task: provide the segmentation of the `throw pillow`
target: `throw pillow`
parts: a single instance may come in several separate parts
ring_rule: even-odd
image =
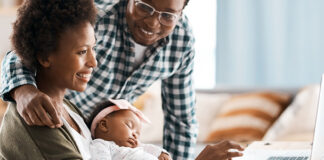
[[[280,116],[276,122],[271,126],[263,138],[263,140],[268,141],[312,141],[315,124],[315,120],[317,109],[319,93],[320,89],[320,85],[316,84],[317,85],[310,85],[303,88],[298,92],[293,101],[287,108]]]
[[[210,132],[205,141],[208,142],[212,142],[222,140],[224,139],[237,141],[242,142],[257,140],[261,140],[267,130],[291,101],[291,96],[285,93],[265,92],[259,92],[257,93],[251,93],[241,94],[234,96],[227,101],[222,105],[218,116],[214,118],[214,119],[210,127]]]

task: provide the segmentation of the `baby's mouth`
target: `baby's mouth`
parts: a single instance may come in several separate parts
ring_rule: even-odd
[[[130,137],[128,141],[132,146],[132,148],[137,147],[138,142],[137,141],[136,139],[131,138]]]

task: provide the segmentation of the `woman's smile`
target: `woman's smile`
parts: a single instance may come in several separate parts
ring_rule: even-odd
[[[90,79],[92,74],[91,73],[93,72],[87,72],[89,73],[84,72],[80,72],[76,74],[76,77],[80,80],[85,82],[86,84]]]

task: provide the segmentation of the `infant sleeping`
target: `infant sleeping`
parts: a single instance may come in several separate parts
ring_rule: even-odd
[[[98,106],[93,114],[90,119],[91,129],[91,133],[94,139],[94,140],[90,142],[90,153],[93,160],[158,160],[171,160],[170,155],[163,149],[157,146],[150,144],[144,144],[139,142],[139,138],[141,131],[142,123],[150,123],[148,119],[144,114],[125,100],[114,100],[110,99],[109,101],[103,103]]]

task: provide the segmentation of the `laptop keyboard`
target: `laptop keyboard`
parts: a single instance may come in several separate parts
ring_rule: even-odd
[[[278,157],[270,157],[266,160],[308,160],[308,157],[287,157],[282,156]]]

